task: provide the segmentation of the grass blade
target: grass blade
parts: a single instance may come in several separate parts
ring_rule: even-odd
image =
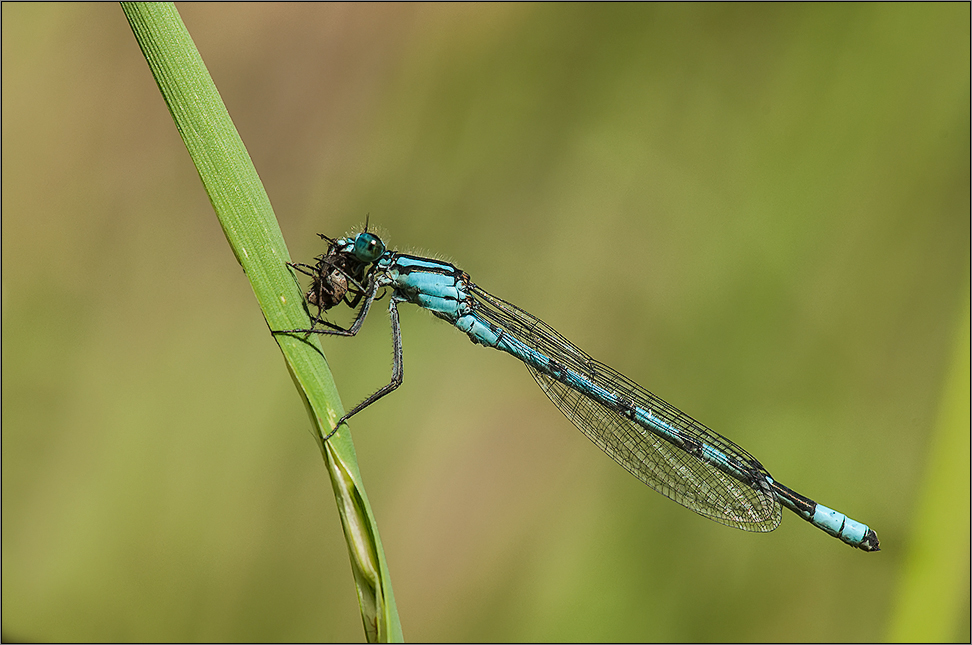
[[[230,246],[246,274],[270,329],[308,328],[310,322],[302,306],[302,293],[286,264],[290,258],[267,195],[237,131],[192,40],[173,4],[122,2],[122,8],[200,176]],[[276,336],[288,369],[305,403],[330,476],[346,538],[366,634],[370,642],[402,641],[402,633],[376,524],[362,484],[350,435],[345,427],[326,443],[321,440],[345,412],[316,336],[306,339]]]
[[[968,629],[970,542],[970,302],[966,285],[962,309],[956,329],[951,366],[945,379],[938,417],[928,456],[925,477],[912,524],[913,529],[897,591],[897,596],[888,635],[890,642],[961,642],[969,637]]]

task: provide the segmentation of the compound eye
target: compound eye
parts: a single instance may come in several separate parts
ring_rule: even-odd
[[[385,251],[385,245],[376,235],[369,233],[362,233],[356,236],[354,243],[354,254],[357,259],[364,263],[370,263],[376,261]]]

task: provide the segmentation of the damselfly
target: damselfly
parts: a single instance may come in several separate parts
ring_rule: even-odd
[[[374,301],[385,288],[391,291],[389,306],[394,352],[391,381],[345,414],[325,440],[347,420],[402,384],[402,347],[398,309],[400,303],[416,304],[465,332],[474,343],[507,352],[523,362],[545,393],[569,420],[610,457],[656,491],[709,519],[748,531],[767,532],[780,525],[782,505],[819,528],[850,545],[866,551],[879,551],[879,541],[873,529],[795,492],[775,480],[755,458],[733,442],[701,424],[605,364],[596,361],[541,320],[477,287],[465,272],[446,262],[387,250],[380,237],[366,231],[349,238],[327,239],[330,248],[313,265],[295,264],[290,265],[313,279],[305,300],[317,309],[310,329],[281,330],[274,333],[354,336],[360,329]],[[342,303],[359,310],[352,324],[345,329],[323,319],[324,312]]]

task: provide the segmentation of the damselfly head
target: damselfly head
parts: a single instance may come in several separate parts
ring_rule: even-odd
[[[366,264],[374,262],[385,252],[385,245],[379,237],[371,233],[364,232],[357,235],[354,240],[353,251],[354,256],[360,261]]]
[[[345,302],[354,308],[364,293],[370,265],[380,258],[385,251],[385,245],[378,236],[372,233],[362,232],[353,237],[334,239],[321,234],[317,234],[329,243],[328,252],[318,257],[312,273],[313,281],[306,295],[307,303],[325,311]]]

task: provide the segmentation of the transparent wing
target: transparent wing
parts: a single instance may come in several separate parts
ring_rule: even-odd
[[[645,430],[642,426],[591,398],[528,365],[529,370],[542,389],[567,418],[602,450],[637,478],[667,497],[712,520],[744,530],[761,532],[774,530],[781,520],[781,509],[768,480],[769,475],[758,461],[737,445],[683,413],[608,366],[593,359],[541,320],[471,284],[475,312],[533,349],[554,360],[656,417],[678,432],[683,445],[706,445],[727,455],[734,468],[744,474],[739,477],[732,476],[657,434]]]

